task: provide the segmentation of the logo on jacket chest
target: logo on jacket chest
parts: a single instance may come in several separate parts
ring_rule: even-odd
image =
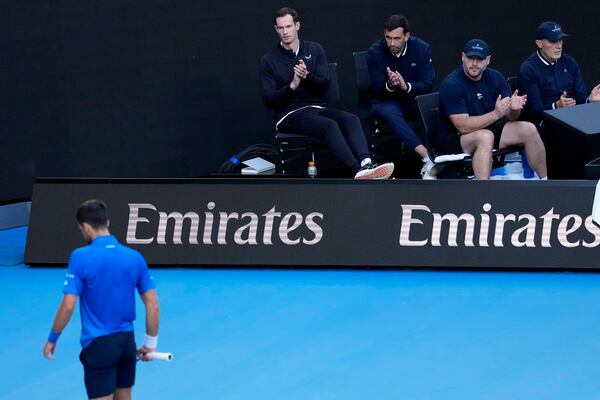
[[[302,61],[308,66],[312,64],[312,54],[303,55],[298,55],[294,60],[294,64],[296,64],[301,61]]]

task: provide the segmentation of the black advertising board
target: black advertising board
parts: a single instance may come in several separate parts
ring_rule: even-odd
[[[108,202],[111,223],[111,231],[122,242],[140,251],[151,265],[298,267],[401,268],[406,267],[599,269],[600,228],[591,218],[596,181],[500,181],[478,182],[454,180],[438,181],[401,180],[380,181],[272,179],[241,178],[237,179],[136,180],[128,179],[40,179],[34,188],[25,262],[29,264],[65,264],[71,251],[84,244],[77,229],[74,215],[77,208],[85,199],[98,198]]]

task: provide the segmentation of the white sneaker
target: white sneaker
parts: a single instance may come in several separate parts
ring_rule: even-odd
[[[392,162],[379,165],[373,162],[371,162],[360,168],[353,179],[388,179],[392,174],[394,169],[394,165]]]
[[[434,180],[438,178],[436,176],[437,172],[436,165],[429,157],[427,157],[423,159],[424,164],[421,170],[421,175],[423,180]]]

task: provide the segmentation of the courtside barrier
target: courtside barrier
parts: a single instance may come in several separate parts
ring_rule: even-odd
[[[457,180],[433,181],[405,180],[372,181],[235,178],[231,179],[38,179],[34,188],[25,260],[26,264],[65,264],[72,249],[84,245],[73,217],[79,204],[90,198],[98,198],[108,202],[112,232],[122,242],[140,251],[151,265],[294,267],[402,268],[406,267],[595,269],[600,267],[600,228],[591,218],[596,181],[501,181],[479,182]]]

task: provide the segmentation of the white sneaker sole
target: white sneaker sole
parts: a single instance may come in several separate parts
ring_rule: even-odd
[[[387,179],[391,176],[394,170],[394,163],[387,163],[370,170],[360,171],[355,175],[355,179],[381,179],[379,180]]]

